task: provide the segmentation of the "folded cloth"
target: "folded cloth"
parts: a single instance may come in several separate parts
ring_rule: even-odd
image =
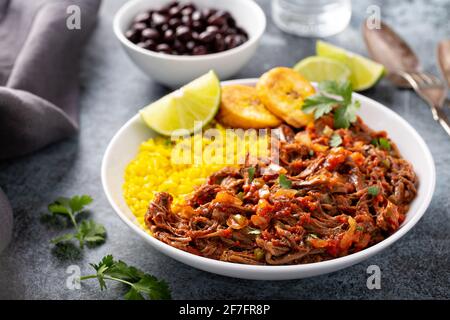
[[[80,56],[85,42],[95,25],[100,0],[0,0],[0,160],[26,154],[76,133],[78,129],[78,98],[79,94],[78,73]],[[5,207],[4,197],[0,197],[0,217]]]

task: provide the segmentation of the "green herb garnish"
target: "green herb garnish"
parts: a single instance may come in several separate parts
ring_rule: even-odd
[[[385,150],[390,151],[391,149],[391,145],[389,141],[387,139],[383,138],[379,138],[379,144],[380,148],[381,148]]]
[[[378,186],[369,186],[367,190],[369,194],[373,196],[377,196],[379,194],[379,190]]]
[[[290,189],[292,185],[292,181],[289,180],[284,174],[280,174],[279,177],[279,183],[281,187],[286,189]]]
[[[117,281],[130,287],[129,291],[125,294],[124,298],[128,300],[145,300],[144,296],[146,296],[150,299],[154,300],[165,299],[171,299],[171,294],[168,286],[165,281],[159,280],[155,277],[127,264],[122,261],[115,261],[112,255],[106,255],[99,264],[90,264],[95,269],[96,274],[80,277],[81,281],[89,279],[96,278],[99,282],[101,290],[106,289],[106,280]]]
[[[381,138],[377,139],[372,139],[370,143],[375,146],[385,150],[390,151],[391,149],[391,145],[388,139],[384,138]]]
[[[325,114],[327,114],[334,110],[334,128],[348,128],[350,124],[356,121],[356,113],[360,106],[360,102],[352,99],[352,84],[348,81],[339,83],[335,81],[324,81],[319,83],[319,93],[311,96],[305,99],[302,109],[305,113],[314,113],[315,120],[321,117]]]
[[[250,167],[249,169],[248,167],[248,171],[249,183],[251,183],[253,181],[255,172],[255,168],[254,167]]]
[[[86,206],[92,203],[93,199],[87,195],[83,195],[81,196],[75,196],[71,198],[60,197],[54,202],[48,206],[48,209],[51,213],[53,217],[60,216],[67,218],[76,230],[76,232],[62,235],[51,240],[52,243],[56,244],[74,239],[78,240],[80,248],[83,248],[85,243],[92,245],[99,244],[105,241],[106,234],[106,230],[103,225],[99,224],[92,220],[84,220],[78,223],[76,218],[80,213],[84,211]]]
[[[336,133],[335,133],[331,136],[329,144],[332,147],[337,147],[342,144],[342,139],[340,135]]]

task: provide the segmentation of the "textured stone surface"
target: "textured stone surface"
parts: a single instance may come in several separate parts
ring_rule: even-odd
[[[424,138],[433,153],[437,170],[437,182],[436,191],[430,207],[423,218],[411,232],[384,252],[360,264],[332,274],[303,280],[276,282],[267,281],[263,282],[238,280],[202,272],[177,262],[152,249],[126,227],[112,211],[103,193],[100,180],[101,158],[111,137],[141,107],[164,93],[165,89],[144,76],[132,63],[121,49],[112,32],[112,17],[123,1],[104,0],[97,28],[84,55],[81,79],[83,85],[81,116],[82,130],[78,136],[47,148],[31,156],[0,163],[0,184],[11,201],[14,212],[14,231],[12,244],[0,255],[0,298],[57,299],[117,299],[123,290],[113,284],[107,291],[100,292],[95,281],[83,284],[82,289],[73,291],[66,288],[66,267],[72,264],[80,265],[83,273],[91,272],[88,262],[96,262],[105,254],[112,253],[117,257],[167,280],[173,289],[173,298],[218,299],[272,298],[277,299],[361,299],[450,298],[450,139],[432,119],[427,106],[410,91],[394,89],[384,80],[375,88],[364,94],[389,106],[411,123]],[[378,1],[353,1],[354,8],[351,26],[329,40],[353,51],[366,53],[360,32],[360,26],[369,4],[381,4],[382,17],[404,36],[421,58],[425,69],[436,72],[435,49],[438,40],[450,36],[450,5],[448,1],[416,1],[392,1],[382,4]],[[41,223],[40,217],[49,202],[61,195],[69,196],[80,193],[90,193],[95,199],[92,209],[92,217],[105,224],[108,231],[108,243],[95,249],[89,249],[69,259],[60,256],[52,250],[49,240],[60,232]],[[279,65],[292,66],[298,59],[314,53],[314,40],[299,38],[281,33],[268,17],[268,26],[257,55],[235,78],[256,77],[268,68]],[[370,291],[366,286],[366,268],[372,264],[379,265],[382,271],[382,289]],[[269,14],[270,1],[259,1]]]

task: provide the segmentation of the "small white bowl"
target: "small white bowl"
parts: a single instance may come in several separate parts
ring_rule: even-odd
[[[394,234],[373,246],[356,253],[331,260],[315,263],[295,265],[275,266],[257,266],[225,262],[202,257],[177,249],[154,238],[141,228],[135,217],[126,204],[122,192],[123,178],[125,167],[135,156],[141,143],[152,137],[157,136],[142,122],[138,114],[129,120],[115,135],[107,148],[103,159],[101,172],[103,188],[110,203],[118,215],[133,231],[139,235],[157,250],[179,261],[196,268],[218,274],[239,278],[263,280],[282,280],[304,278],[333,272],[345,268],[362,261],[385,249],[406,234],[420,219],[428,207],[433,195],[435,186],[435,165],[431,154],[424,141],[411,125],[393,111],[379,103],[362,95],[354,93],[353,97],[361,102],[361,108],[358,113],[369,127],[375,130],[385,130],[397,145],[402,156],[412,164],[419,179],[418,193],[411,205],[404,222]],[[223,84],[239,84],[253,86],[257,83],[257,79],[244,79],[224,82]]]
[[[195,56],[182,56],[159,53],[141,48],[127,39],[124,34],[137,14],[150,9],[158,9],[171,1],[167,0],[132,0],[121,7],[114,17],[113,28],[115,34],[130,57],[141,70],[154,80],[170,87],[175,88],[187,83],[210,70],[214,70],[221,79],[227,79],[237,72],[248,62],[255,52],[266,25],[266,20],[263,10],[252,0],[228,0],[224,1],[198,0],[189,1],[201,8],[214,8],[230,12],[235,19],[238,26],[242,27],[248,34],[249,40],[235,48],[217,53]]]

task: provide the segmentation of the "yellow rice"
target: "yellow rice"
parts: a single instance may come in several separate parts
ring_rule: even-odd
[[[230,149],[225,150],[225,145],[213,146],[214,153],[208,152],[207,146],[213,144],[220,139],[213,140],[204,136],[200,139],[194,139],[199,136],[179,140],[172,143],[169,138],[158,136],[142,143],[136,156],[125,169],[123,191],[125,201],[141,225],[145,227],[144,219],[149,203],[154,197],[155,192],[167,191],[174,197],[174,205],[182,204],[187,194],[193,191],[195,186],[201,185],[211,174],[224,167],[232,165],[229,160],[225,161],[225,156],[230,154]],[[261,150],[268,151],[268,140],[266,136],[251,137],[246,136],[243,140],[244,147],[238,143],[232,151],[233,162],[235,166],[238,158],[243,159],[248,154],[261,156]],[[172,157],[175,151],[174,147],[178,150],[188,143],[201,143],[203,150],[201,159],[193,158],[196,162],[189,164],[180,164]],[[226,139],[225,129],[219,125],[214,125],[222,139]],[[210,159],[216,156],[215,163]]]

